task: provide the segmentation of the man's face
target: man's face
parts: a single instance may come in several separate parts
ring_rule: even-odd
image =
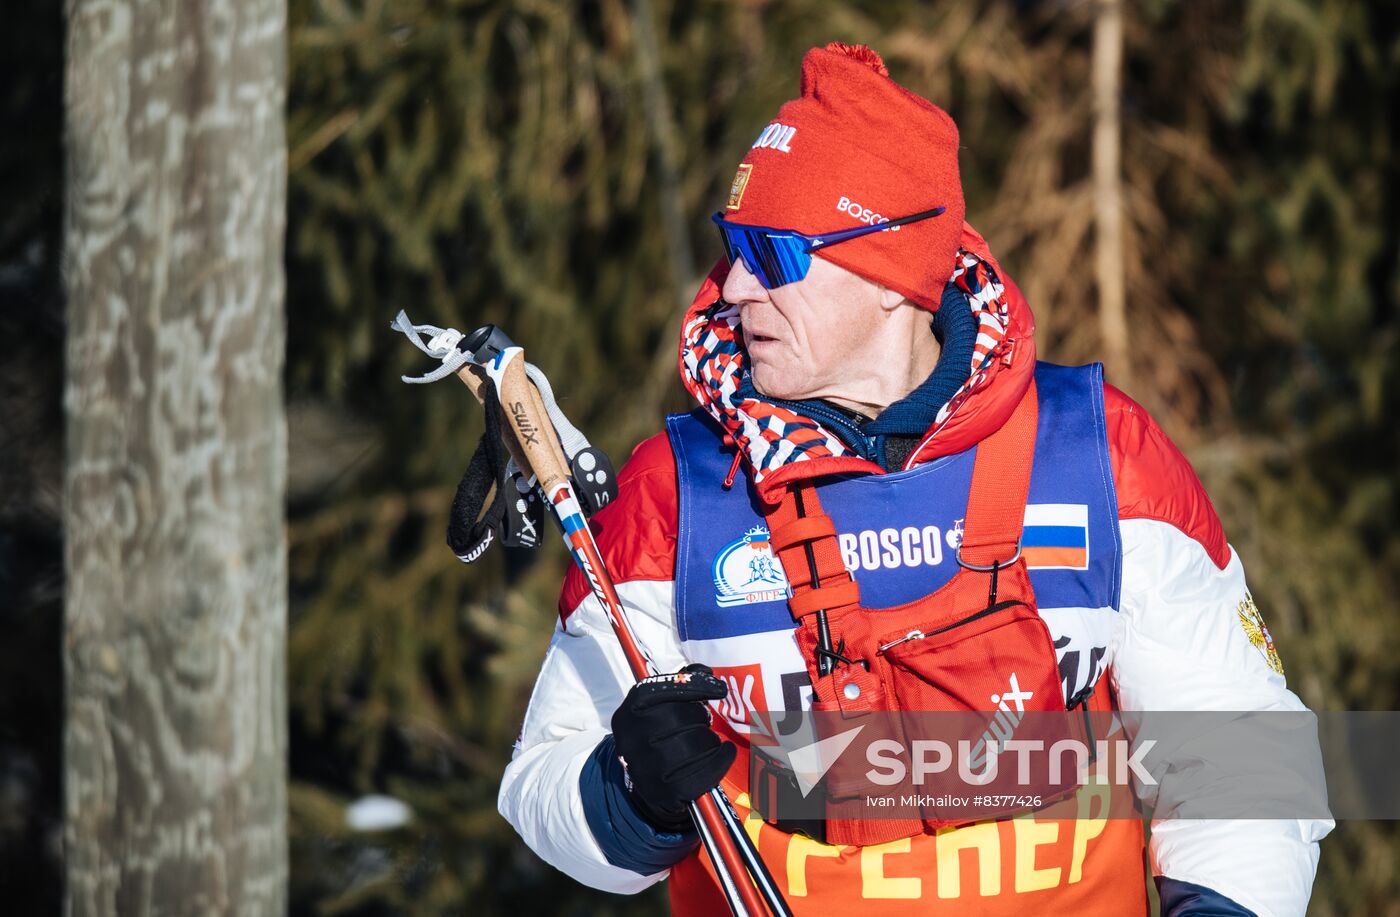
[[[882,287],[819,257],[814,257],[805,279],[770,290],[763,287],[739,258],[732,267],[721,292],[726,301],[739,306],[742,329],[755,387],[766,396],[792,400],[838,396],[846,392],[854,376],[861,376],[862,360],[879,360],[879,353],[865,353],[880,335],[875,334],[887,316],[882,306]]]

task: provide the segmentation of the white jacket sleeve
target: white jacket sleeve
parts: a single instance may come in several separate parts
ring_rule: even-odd
[[[610,719],[633,680],[600,602],[590,595],[576,607],[554,634],[533,691],[512,760],[503,774],[497,808],[539,857],[580,882],[608,892],[633,894],[666,877],[667,870],[646,877],[608,863],[585,818],[580,789],[580,771],[602,738],[610,733]],[[659,672],[677,671],[685,665],[674,630],[671,581],[635,581],[616,585],[636,637]]]
[[[1122,601],[1112,651],[1112,678],[1124,711],[1306,711],[1306,706],[1286,685],[1283,674],[1272,667],[1265,651],[1253,645],[1239,617],[1249,601],[1242,564],[1232,549],[1225,569],[1218,568],[1201,544],[1169,523],[1147,519],[1129,519],[1121,522],[1123,545]],[[1333,826],[1332,820],[1158,820],[1153,820],[1150,850],[1154,874],[1210,888],[1263,917],[1304,915],[1319,857],[1319,842]]]

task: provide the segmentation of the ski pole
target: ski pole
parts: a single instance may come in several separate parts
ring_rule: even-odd
[[[556,440],[545,427],[550,422],[524,372],[523,350],[509,346],[481,365],[494,385],[506,419],[532,473],[561,526],[574,560],[587,578],[593,593],[605,610],[634,677],[639,680],[654,673],[633,634],[607,568],[572,490],[566,464],[562,461]],[[751,859],[739,851],[750,842],[731,810],[727,821],[724,810],[729,808],[727,799],[720,803],[723,794],[713,791],[690,804],[692,813],[732,910],[739,915],[758,917],[771,911],[781,916],[789,913],[779,893],[775,899],[783,904],[773,908],[773,898],[766,902],[750,879],[757,879],[769,892],[778,893],[770,877],[753,875],[752,866],[762,864],[755,851]],[[475,333],[465,346],[478,343]]]
[[[483,326],[465,339],[452,331],[452,347],[430,349],[419,344],[402,312],[394,327],[407,333],[420,348],[441,357],[444,367],[421,381],[432,381],[453,372],[484,402],[482,372],[494,388],[506,422],[503,439],[519,467],[533,475],[560,527],[572,558],[588,580],[592,592],[603,607],[634,677],[639,680],[655,673],[636,640],[570,480],[568,462],[549,412],[527,374],[523,351],[492,326]],[[789,907],[720,787],[689,803],[691,814],[732,912],[738,917],[792,917]],[[440,338],[452,329],[437,329]]]

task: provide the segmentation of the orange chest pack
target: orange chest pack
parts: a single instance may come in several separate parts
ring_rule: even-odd
[[[957,572],[935,592],[891,608],[867,608],[861,604],[860,585],[844,564],[834,525],[811,485],[795,485],[767,515],[772,547],[788,576],[790,612],[798,624],[797,639],[813,685],[812,711],[818,736],[864,723],[905,753],[916,741],[954,734],[1004,740],[1028,712],[1043,743],[1070,736],[1084,738],[1075,727],[1084,720],[1067,715],[1053,639],[1037,608],[1030,577],[1021,554],[1021,536],[1037,430],[1037,395],[1033,384],[1007,422],[977,448],[961,544],[956,548]],[[1077,783],[1072,769],[1051,780],[1045,768],[1023,780],[1008,772],[995,788],[1023,801],[979,809],[975,818],[931,803],[897,818],[867,818],[866,799],[871,789],[863,766],[847,775],[833,770],[825,781],[826,817],[821,828],[826,843],[868,845],[1025,810],[1024,797],[1048,801],[1072,791]],[[920,785],[922,799],[939,795]],[[765,799],[761,787],[755,787],[755,800]]]

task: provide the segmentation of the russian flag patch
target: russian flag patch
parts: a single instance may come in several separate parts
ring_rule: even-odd
[[[1027,504],[1025,513],[1022,537],[1022,556],[1028,568],[1086,570],[1089,562],[1088,537],[1088,507],[1084,504]]]

